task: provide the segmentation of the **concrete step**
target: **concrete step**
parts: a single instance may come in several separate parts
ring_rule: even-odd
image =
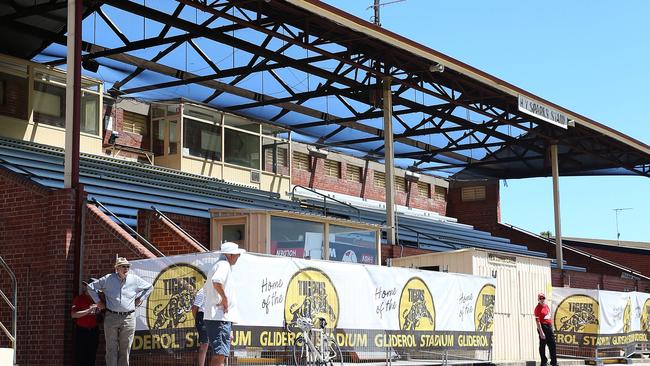
[[[493,364],[499,366],[539,366],[541,362],[537,361],[525,361],[518,360],[514,361],[494,361]],[[585,366],[585,361],[581,359],[563,359],[559,358],[558,361],[559,366]]]
[[[0,348],[0,365],[13,365],[14,349],[12,348]]]

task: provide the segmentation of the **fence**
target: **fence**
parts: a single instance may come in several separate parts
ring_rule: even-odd
[[[468,363],[488,363],[491,359],[491,349],[479,349],[477,338],[465,338],[452,334],[440,334],[437,338],[434,331],[428,334],[419,334],[420,332],[398,334],[391,331],[381,331],[358,333],[327,331],[341,351],[339,356],[334,357],[330,362],[318,362],[314,359],[301,361],[298,356],[300,351],[295,342],[300,333],[289,331],[262,331],[257,334],[249,333],[233,327],[231,353],[227,360],[227,365],[297,365],[326,364],[330,366],[357,364],[375,365],[410,364],[446,364],[455,362]],[[150,336],[149,344],[158,343],[157,350],[142,351],[137,349],[142,345],[135,343],[131,356],[131,364],[137,366],[162,365],[197,365],[197,351],[194,334],[176,331],[163,337]],[[262,347],[250,346],[238,346],[237,343],[246,342],[241,338],[249,336],[261,336],[266,345]],[[179,337],[192,338],[192,347],[181,348]],[[470,341],[476,344],[463,350],[458,348],[460,338],[466,347]],[[208,361],[210,357],[210,351],[208,351]]]

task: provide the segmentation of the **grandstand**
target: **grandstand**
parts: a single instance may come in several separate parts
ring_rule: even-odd
[[[89,200],[98,200],[124,223],[137,230],[138,211],[151,210],[152,206],[166,213],[203,218],[210,218],[208,210],[214,208],[259,209],[289,211],[316,214],[323,213],[322,202],[316,199],[282,200],[277,194],[225,182],[221,180],[185,173],[170,169],[96,155],[82,154],[80,179]],[[545,257],[544,253],[529,250],[524,246],[511,243],[508,239],[496,237],[487,232],[474,229],[470,226],[445,220],[438,220],[399,214],[398,219],[399,244],[434,251],[443,251],[473,247],[527,255]],[[24,175],[36,183],[51,188],[63,188],[63,150],[44,145],[0,138],[0,165],[18,174]],[[333,203],[328,205],[325,214],[342,218],[380,225],[385,224],[385,214],[376,209],[359,208],[358,212],[345,205]]]

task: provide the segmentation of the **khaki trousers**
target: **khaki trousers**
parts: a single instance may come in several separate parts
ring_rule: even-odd
[[[112,313],[107,311],[104,321],[104,327],[106,347],[106,366],[129,366],[129,356],[135,332],[135,312],[128,315],[123,315]]]

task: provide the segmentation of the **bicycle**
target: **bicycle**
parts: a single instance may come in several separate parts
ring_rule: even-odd
[[[326,333],[326,319],[317,317],[318,327],[314,327],[314,324],[310,318],[300,317],[295,322],[287,324],[286,329],[291,332],[289,328],[293,325],[300,329],[300,333],[296,337],[293,346],[293,358],[295,366],[305,366],[309,365],[324,366],[343,366],[343,359],[341,350],[333,335]]]

